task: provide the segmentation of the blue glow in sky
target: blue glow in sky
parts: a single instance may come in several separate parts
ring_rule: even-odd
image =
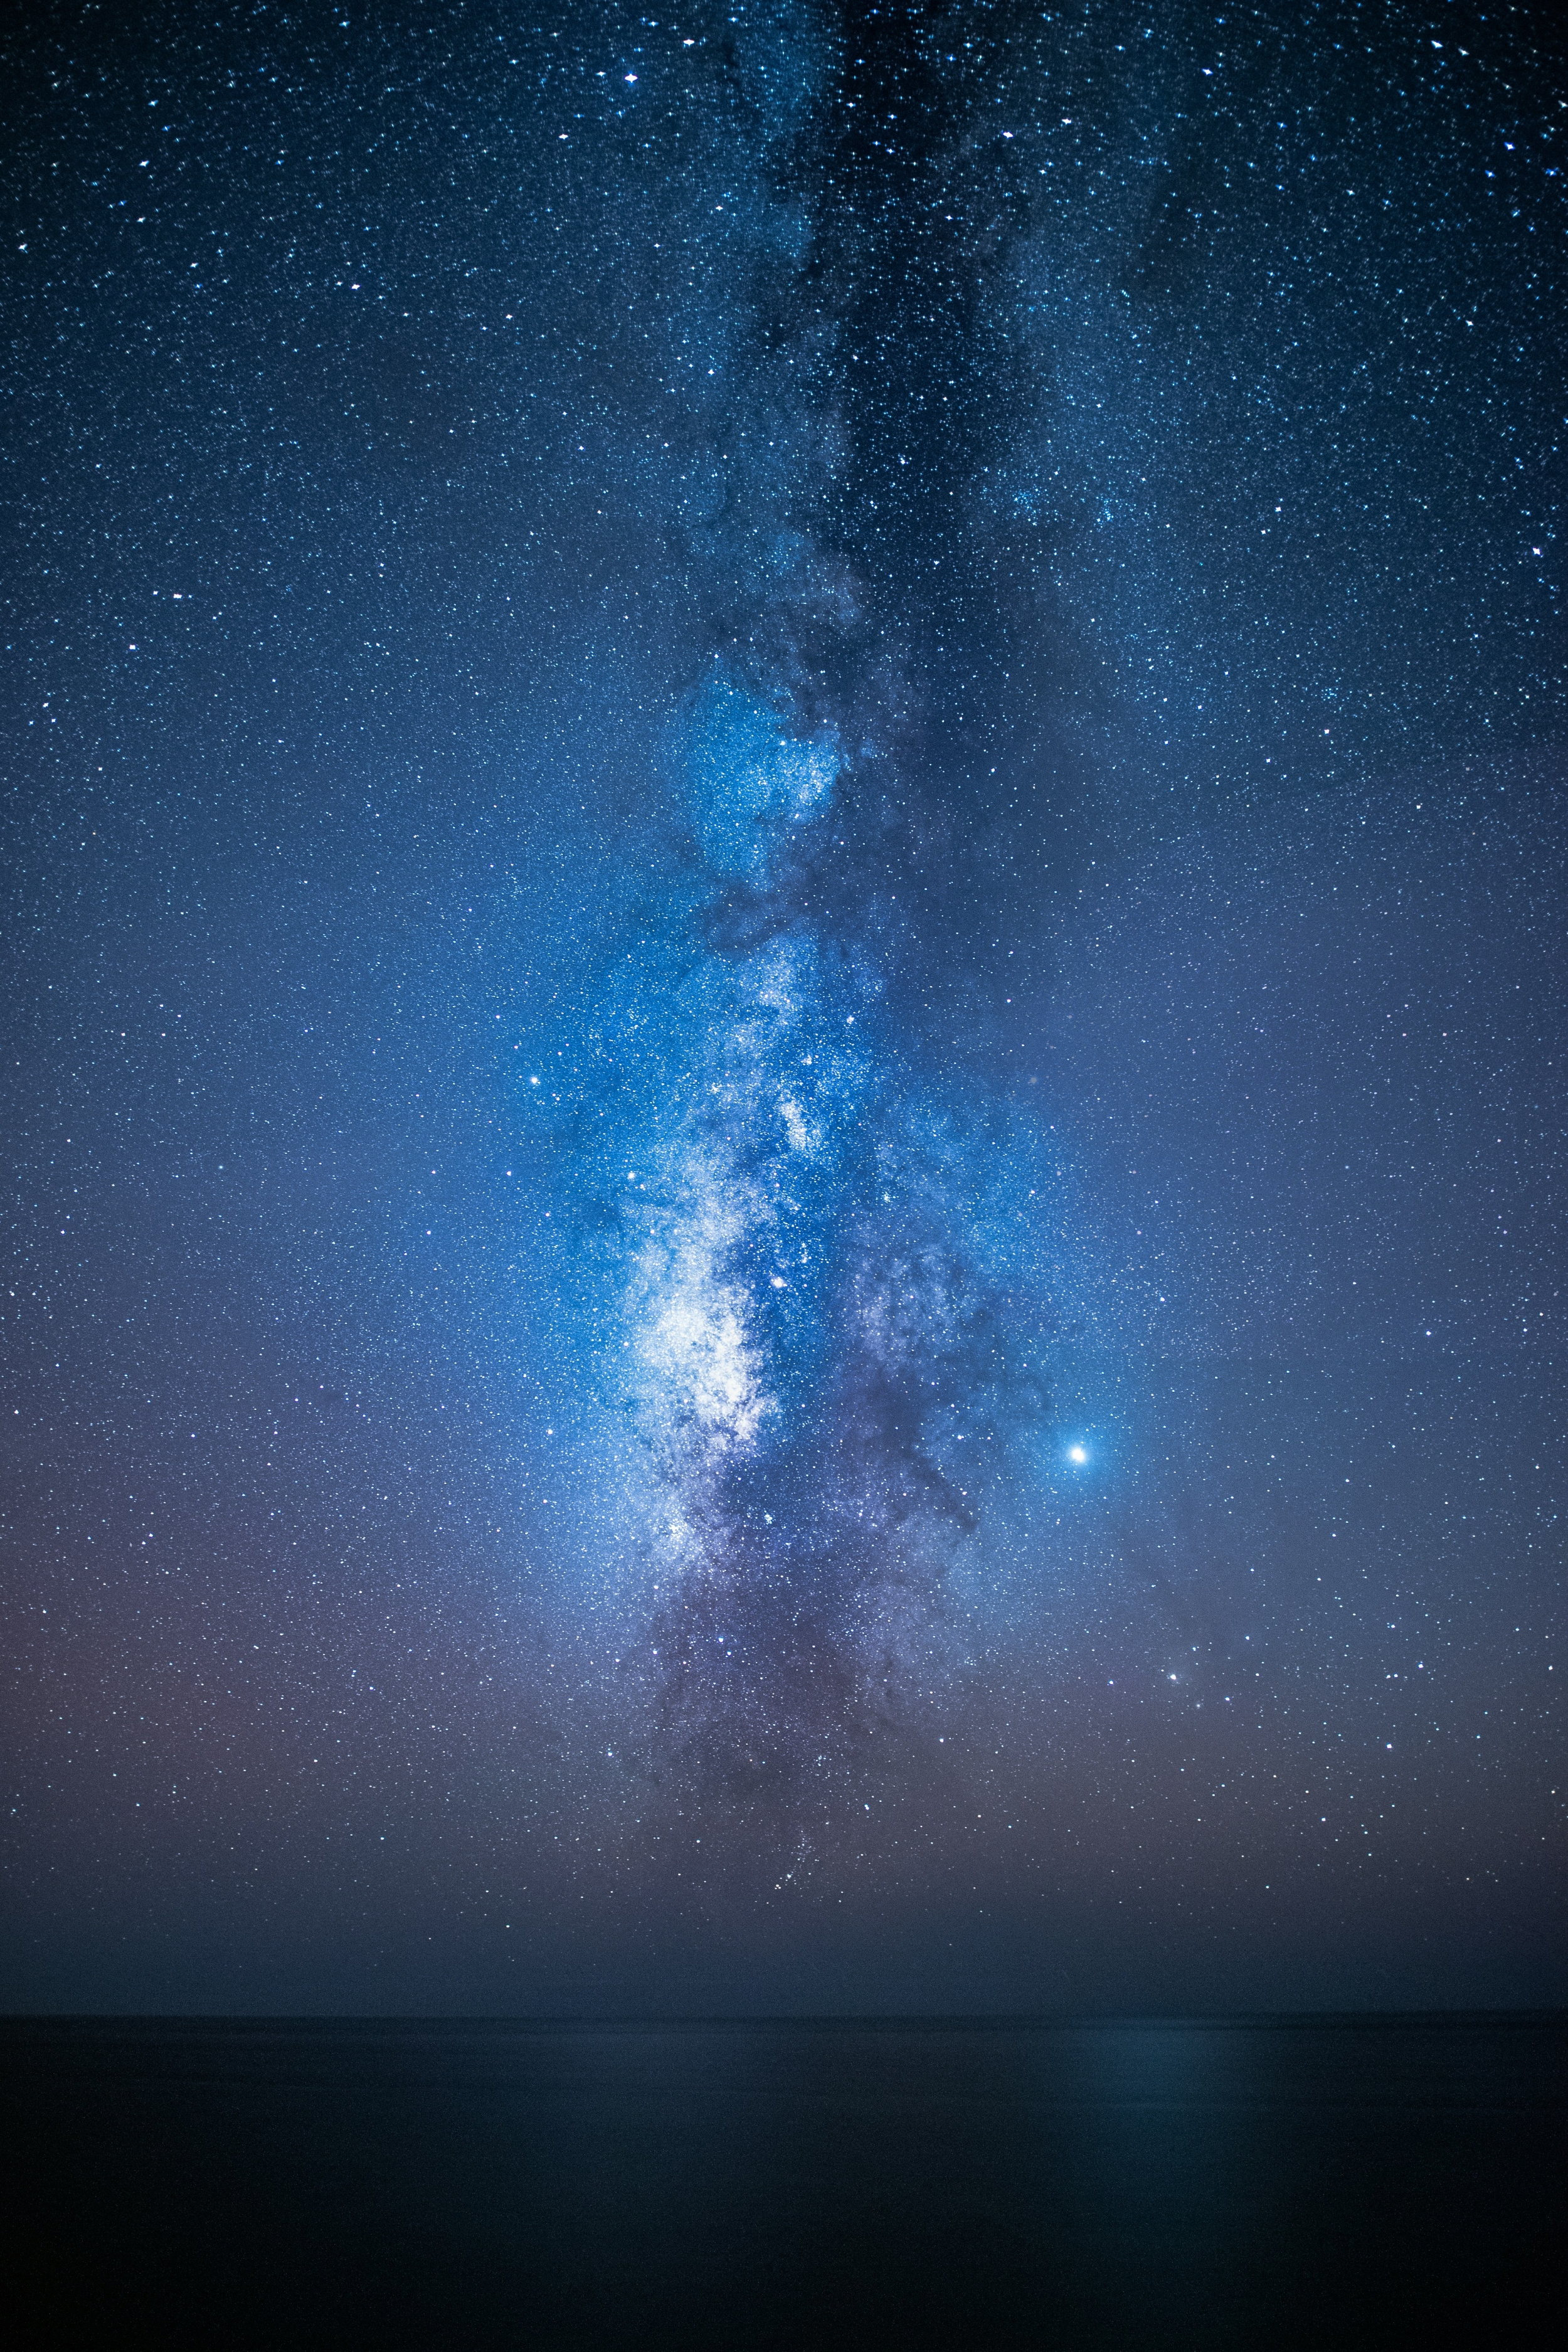
[[[1556,1686],[1563,1484],[1561,445],[1559,100],[1528,23],[1357,12],[842,11],[802,0],[657,21],[620,11],[130,26],[20,37],[11,152],[15,536],[9,562],[6,1458],[10,1998],[24,2005],[1145,2007],[1558,1999]]]

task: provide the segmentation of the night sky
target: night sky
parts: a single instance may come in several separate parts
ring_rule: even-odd
[[[1556,1691],[1564,1528],[1568,985],[1562,537],[1567,85],[1546,12],[1503,5],[884,5],[368,9],[27,7],[4,35],[4,1495],[0,1999],[12,2007],[468,2011],[1131,2010],[1537,2003],[1563,1998],[1563,1768]]]

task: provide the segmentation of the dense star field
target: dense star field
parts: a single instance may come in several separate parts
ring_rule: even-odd
[[[1562,1999],[1563,1770],[1556,1701],[1564,1517],[1565,733],[1561,528],[1567,83],[1542,11],[1478,5],[742,5],[354,11],[32,8],[5,32],[5,1904],[0,1992],[11,2007],[731,2010],[1504,2004]]]

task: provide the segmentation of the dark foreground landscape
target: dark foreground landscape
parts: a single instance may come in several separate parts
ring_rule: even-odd
[[[1498,2345],[1538,2340],[1532,2307],[1562,2235],[1568,2020],[1414,2018],[1079,2024],[966,2021],[580,2024],[453,2021],[12,2020],[2,2030],[10,2308],[31,2312],[34,2344],[157,2342],[571,2346],[900,2344],[1197,2347],[1412,2343],[1464,2327]]]

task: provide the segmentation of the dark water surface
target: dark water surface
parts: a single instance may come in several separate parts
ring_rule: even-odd
[[[1179,2023],[870,2022],[576,2025],[419,2021],[10,2021],[0,2024],[8,2307],[42,2312],[28,2343],[115,2343],[133,2326],[160,2342],[516,2346],[903,2344],[1191,2347],[1412,2342],[1465,2326],[1488,2342],[1542,2341],[1533,2305],[1563,2247],[1568,2021],[1400,2020]]]

